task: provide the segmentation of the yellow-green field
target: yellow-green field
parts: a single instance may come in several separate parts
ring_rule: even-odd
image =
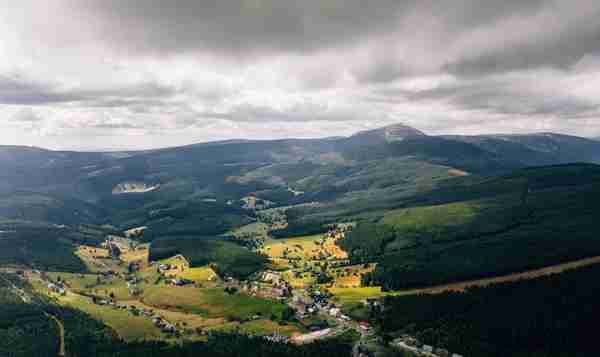
[[[299,278],[293,271],[289,270],[282,273],[282,278],[290,284],[293,288],[298,289],[304,288],[309,286],[315,283],[316,279],[314,275],[309,272],[303,272]]]
[[[230,232],[233,236],[240,238],[244,238],[248,237],[255,238],[261,238],[265,239],[268,237],[269,227],[266,223],[258,222],[254,222],[256,223],[251,223],[238,228]]]
[[[208,266],[198,267],[190,267],[190,266],[186,259],[181,256],[178,256],[159,261],[158,264],[170,264],[172,268],[164,273],[166,276],[176,277],[191,280],[195,282],[202,282],[215,281],[218,277],[214,270]]]
[[[222,318],[205,318],[197,314],[192,314],[169,310],[161,309],[148,305],[136,300],[131,300],[129,301],[121,301],[120,303],[130,306],[135,306],[140,308],[153,310],[155,314],[157,314],[173,324],[180,325],[190,329],[203,328],[208,328],[220,326],[227,322]]]
[[[280,314],[284,307],[283,304],[238,293],[230,295],[226,293],[220,288],[207,288],[179,287],[160,285],[148,285],[144,289],[142,300],[145,304],[164,309],[180,311],[199,314],[206,317],[213,318],[224,317],[232,319],[242,319],[251,317],[255,315],[267,316]]]
[[[313,260],[338,259],[347,259],[347,254],[337,246],[332,238],[325,239],[323,235],[309,236],[294,238],[267,241],[265,246],[261,251],[265,254],[274,259],[290,259]]]
[[[274,321],[262,319],[252,321],[243,323],[233,322],[219,326],[213,329],[224,332],[238,332],[251,335],[269,335],[277,332],[282,335],[290,337],[305,332],[303,328],[293,324],[281,325]]]
[[[330,269],[330,273],[334,278],[334,282],[333,287],[340,288],[357,288],[361,287],[362,275],[371,272],[375,269],[375,264],[369,264],[365,267],[364,265],[356,265]]]
[[[148,261],[149,247],[148,243],[138,246],[134,249],[124,249],[121,254],[120,259],[127,263],[132,262],[141,262],[145,263]]]
[[[381,291],[381,287],[360,287],[358,288],[332,288],[328,289],[330,293],[334,295],[334,298],[338,301],[343,304],[351,304],[360,302],[368,298],[377,298],[382,297],[386,295],[386,293]]]
[[[158,328],[153,325],[150,319],[140,316],[134,316],[125,310],[115,309],[112,307],[93,304],[89,298],[72,293],[68,293],[67,295],[58,299],[61,304],[75,308],[85,312],[89,314],[93,317],[104,322],[108,326],[114,329],[118,335],[126,341],[163,339],[165,337]]]
[[[82,245],[77,247],[75,253],[85,264],[89,271],[93,272],[118,271],[124,271],[126,267],[125,264],[114,259],[110,259],[108,249]]]

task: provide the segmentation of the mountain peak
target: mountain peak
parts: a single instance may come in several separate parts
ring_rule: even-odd
[[[411,137],[422,137],[427,135],[421,131],[406,125],[399,123],[375,129],[361,131],[353,135],[353,137],[368,138],[376,140],[384,140],[388,142],[400,141],[406,138]]]

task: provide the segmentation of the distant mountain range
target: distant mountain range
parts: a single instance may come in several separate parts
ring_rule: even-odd
[[[416,129],[400,124],[387,127],[364,131],[351,136],[319,139],[239,140],[204,143],[179,147],[135,152],[73,152],[14,146],[0,146],[0,217],[23,220],[46,221],[58,224],[89,223],[109,223],[122,228],[137,225],[155,226],[157,234],[172,233],[219,234],[247,220],[248,215],[238,203],[241,198],[252,195],[280,205],[320,202],[319,220],[399,206],[416,193],[434,188],[457,176],[486,176],[506,173],[518,168],[579,162],[600,163],[600,142],[579,137],[548,133],[524,135],[430,136]],[[115,195],[116,187],[150,187],[154,189]]]

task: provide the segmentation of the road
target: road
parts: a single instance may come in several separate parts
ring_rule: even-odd
[[[64,357],[66,356],[65,347],[65,331],[63,323],[55,316],[50,314],[46,312],[44,312],[46,316],[55,321],[55,322],[59,328],[59,334],[60,338],[59,349],[58,357]]]
[[[47,312],[40,308],[44,315],[53,320],[57,325],[59,329],[59,350],[58,357],[66,357],[65,346],[65,331],[63,323],[55,316]],[[32,303],[33,301],[32,297],[24,290],[19,288],[10,281],[4,277],[0,276],[0,278],[8,284],[16,295],[25,303],[28,304]],[[37,304],[33,304],[34,306]]]
[[[493,284],[523,280],[532,279],[552,274],[560,273],[565,271],[600,263],[600,255],[595,257],[587,258],[565,263],[545,267],[528,271],[501,276],[453,283],[430,287],[407,290],[403,290],[389,294],[392,295],[406,295],[429,294],[437,294],[449,291],[462,292],[471,287],[483,287]]]

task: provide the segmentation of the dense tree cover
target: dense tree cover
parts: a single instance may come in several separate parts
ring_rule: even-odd
[[[596,265],[559,274],[534,279],[470,289],[464,293],[447,293],[436,295],[421,295],[385,298],[384,312],[378,315],[377,323],[386,334],[398,335],[404,333],[414,335],[427,344],[443,347],[466,356],[481,357],[526,356],[543,357],[598,356],[598,347],[595,335],[597,322],[600,317],[600,266]]]
[[[111,220],[124,229],[139,226],[149,227],[141,239],[148,241],[164,236],[209,235],[218,235],[224,233],[233,228],[250,222],[251,212],[241,209],[239,203],[228,205],[224,200],[214,201],[201,198],[185,201],[167,200],[157,196],[154,202],[137,206],[133,205],[130,209],[116,209]],[[124,202],[128,202],[137,200],[128,196],[119,198]]]
[[[58,326],[44,314],[44,312],[38,306],[31,304],[25,304],[17,294],[12,289],[13,284],[20,286],[20,281],[12,276],[5,274],[0,274],[0,356],[14,357],[56,355],[58,351]]]
[[[379,262],[375,271],[365,276],[364,282],[391,290],[436,284],[515,272],[600,254],[600,239],[596,222],[596,213],[600,206],[600,167],[592,165],[567,165],[561,166],[523,170],[511,175],[482,182],[472,186],[472,192],[467,191],[468,200],[460,200],[442,204],[417,206],[388,212],[373,221],[364,221],[340,244],[349,251],[354,262]],[[484,194],[484,198],[472,199],[478,193]],[[496,187],[500,193],[493,197]],[[513,192],[506,193],[509,186]]]
[[[260,338],[256,338],[243,335],[227,334],[214,334],[205,342],[174,344],[170,344],[162,342],[151,342],[125,343],[116,339],[108,340],[99,340],[82,336],[70,348],[68,352],[69,357],[84,357],[88,356],[103,357],[193,357],[199,356],[226,357],[252,356],[261,357],[311,357],[323,355],[334,357],[342,356],[346,357],[351,354],[351,346],[347,342],[334,339],[301,346],[272,342]],[[23,357],[36,356],[40,355],[23,355]]]
[[[0,355],[10,357],[27,357],[56,356],[58,352],[59,334],[57,324],[45,314],[52,314],[61,321],[65,329],[65,342],[67,357],[136,357],[182,357],[186,356],[237,357],[241,356],[280,357],[310,357],[324,355],[333,357],[350,355],[352,341],[343,337],[326,340],[302,346],[267,341],[262,338],[236,334],[216,333],[211,334],[206,342],[176,344],[163,342],[148,342],[128,343],[121,341],[113,330],[84,312],[55,304],[51,300],[36,295],[15,276],[3,274],[0,277]],[[26,290],[33,301],[25,304],[11,289],[13,283]],[[291,310],[286,314],[291,317]]]
[[[200,266],[212,264],[219,275],[232,276],[238,278],[245,278],[254,273],[264,268],[268,260],[265,256],[253,252],[246,248],[229,241],[212,238],[192,237],[177,237],[154,240],[151,245],[149,259],[153,261],[170,257],[177,254],[181,254],[187,258],[193,266]]]
[[[15,225],[11,224],[6,224],[2,225],[4,232],[0,234],[0,264],[20,265],[24,265],[36,268],[42,270],[74,272],[82,272],[87,270],[84,264],[74,253],[75,248],[71,242],[73,231],[68,229],[64,229],[46,225],[32,225],[20,223]]]

